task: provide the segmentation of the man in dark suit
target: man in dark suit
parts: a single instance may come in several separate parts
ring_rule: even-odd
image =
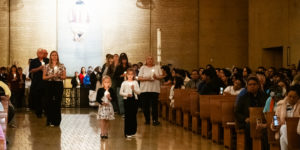
[[[40,118],[42,117],[43,107],[43,98],[45,95],[45,86],[44,82],[42,78],[43,74],[43,70],[45,66],[48,62],[45,62],[44,59],[44,54],[43,49],[39,48],[37,51],[37,58],[33,59],[30,63],[30,65],[29,70],[32,75],[32,82],[30,92],[31,92],[34,105],[35,112],[38,118]]]

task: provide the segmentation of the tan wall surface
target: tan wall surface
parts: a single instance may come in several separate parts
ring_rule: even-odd
[[[284,47],[282,58],[283,56],[283,66],[287,66],[288,60],[287,51],[287,47],[290,46],[290,58],[289,60],[290,64],[297,63],[300,58],[300,42],[299,44],[300,36],[300,32],[299,28],[300,22],[300,2],[296,0],[289,0],[285,1],[279,0],[250,0],[249,3],[249,63],[251,68],[255,68],[261,65],[264,66],[262,62],[264,58],[262,56],[263,48],[282,46]],[[269,65],[264,67],[270,67]]]
[[[198,66],[198,18],[198,0],[154,0],[154,8],[151,14],[151,49],[153,53],[153,56],[156,56],[157,50],[157,28],[161,28],[162,32],[162,63],[165,64],[171,63],[175,67],[179,67],[187,69],[192,69]]]
[[[0,62],[0,66],[6,66],[10,63],[8,63],[9,59],[9,1],[7,0],[0,0],[0,35],[0,55],[1,57]]]
[[[290,39],[289,37],[290,53],[290,64],[296,64],[297,66],[299,59],[300,61],[300,1],[298,0],[289,0],[289,14],[290,22],[289,20],[290,28],[289,33]]]
[[[11,26],[10,44],[11,62],[9,63],[15,63],[23,67],[26,65],[29,58],[36,58],[36,50],[40,47],[47,49],[50,51],[56,49],[56,1],[54,0],[11,0],[11,18],[10,22]]]
[[[104,58],[107,53],[115,53],[119,54],[123,52],[126,52],[128,56],[131,63],[136,63],[140,61],[144,61],[146,56],[150,51],[150,9],[141,9],[136,6],[136,0],[111,0],[108,5],[112,9],[106,9],[105,14],[107,14],[108,18],[104,20],[103,37],[103,42],[104,46],[103,48]],[[111,5],[114,4],[114,6]]]
[[[241,66],[247,65],[247,61],[248,55],[247,56],[248,46],[248,0],[207,0],[199,0],[199,12],[200,18],[199,23],[199,44],[200,48],[199,53],[199,62],[200,66],[205,67],[207,64],[211,64],[217,67],[232,67],[232,65]]]

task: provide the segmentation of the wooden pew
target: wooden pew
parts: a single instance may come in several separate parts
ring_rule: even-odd
[[[222,116],[224,116],[224,114],[222,114],[222,103],[231,102],[229,103],[235,102],[236,96],[233,96],[217,95],[215,96],[211,96],[210,99],[210,118],[212,125],[212,138],[213,142],[220,143],[221,143],[221,135],[222,127],[221,129],[222,121]],[[234,116],[235,115],[231,116],[234,117]]]
[[[236,99],[236,96],[232,96],[232,97],[225,100],[222,100],[221,104],[222,120],[222,126],[224,130],[224,139],[223,143],[225,147],[229,149],[233,149],[234,146],[232,145],[234,144],[233,139],[233,135],[235,131],[235,122],[234,111],[234,107]]]
[[[236,129],[237,139],[236,143],[237,142],[236,146],[237,148],[235,149],[240,150],[245,150],[245,131],[241,129]]]
[[[184,103],[188,97],[188,91],[184,89],[174,89],[174,107],[176,114],[176,125],[182,126],[183,124],[183,109]]]
[[[267,112],[265,115],[265,116],[267,123],[268,140],[268,142],[270,146],[270,150],[280,150],[280,144],[279,140],[276,140],[275,137],[275,132],[271,130],[270,126],[273,120],[273,116],[275,115],[275,112]]]
[[[210,126],[210,96],[212,95],[199,95],[199,103],[200,113],[199,113],[201,121],[201,135],[204,137],[208,138],[208,134]]]
[[[221,139],[220,135],[221,128],[220,130],[222,119],[222,117],[221,102],[224,97],[223,95],[215,95],[210,97],[210,119],[212,126],[212,141],[218,143],[220,143],[220,139]]]
[[[262,143],[261,139],[262,135],[260,131],[256,130],[257,120],[258,119],[260,119],[262,123],[262,121],[264,117],[263,112],[263,107],[250,107],[249,109],[250,125],[250,135],[252,139],[252,146],[253,150],[261,150],[262,148]]]
[[[187,93],[187,97],[183,99],[183,103],[184,102],[182,107],[183,115],[183,128],[187,129],[191,129],[192,123],[191,110],[190,105],[192,101],[192,99],[196,99],[197,101],[198,95],[199,95],[197,91],[192,89],[187,89],[186,91]]]
[[[191,113],[190,111],[192,118],[192,132],[196,133],[200,133],[199,129],[200,123],[199,110],[200,112],[199,105],[199,96],[198,92],[191,92],[190,95],[190,109]]]
[[[300,148],[300,135],[297,134],[297,127],[299,120],[299,118],[297,117],[294,117],[290,118],[286,118],[287,131],[288,145],[288,149],[291,150],[299,150]]]
[[[160,109],[161,107],[161,117],[166,120],[167,118],[168,120],[168,113],[170,101],[169,99],[170,87],[171,86],[161,86],[161,92],[159,96],[159,100],[161,105]]]

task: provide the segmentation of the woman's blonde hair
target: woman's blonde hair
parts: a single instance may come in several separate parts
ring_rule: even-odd
[[[54,50],[52,51],[51,52],[49,58],[49,63],[50,67],[54,67],[52,66],[52,62],[51,55],[54,53],[58,54],[57,55],[57,65],[60,65],[58,52]]]
[[[112,83],[111,78],[108,76],[106,75],[102,77],[102,86],[105,86],[103,84],[105,80],[109,80],[110,84],[109,87],[111,87]]]

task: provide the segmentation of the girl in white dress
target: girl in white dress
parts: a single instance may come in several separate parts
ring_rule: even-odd
[[[97,92],[97,96],[96,99],[99,104],[98,113],[98,117],[97,117],[100,121],[100,126],[101,132],[100,137],[101,135],[101,139],[106,139],[108,138],[109,122],[110,120],[114,120],[114,112],[113,107],[111,101],[113,101],[117,100],[117,99],[116,95],[111,87],[111,79],[109,76],[105,76],[102,78],[102,82],[103,88],[99,88]]]

